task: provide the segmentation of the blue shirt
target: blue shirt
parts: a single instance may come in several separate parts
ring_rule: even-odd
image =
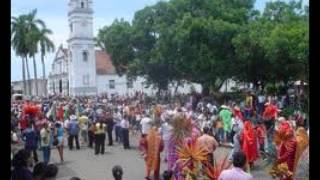
[[[36,133],[33,129],[29,128],[25,129],[23,133],[24,141],[26,142],[25,145],[25,149],[32,150],[37,149],[37,143],[38,137]]]

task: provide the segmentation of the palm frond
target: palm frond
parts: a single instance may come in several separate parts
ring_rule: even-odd
[[[202,166],[206,164],[208,160],[207,158],[207,154],[208,154],[204,148],[199,145],[196,141],[192,141],[188,143],[186,143],[182,146],[180,146],[177,148],[178,160],[181,164],[181,167],[184,172],[184,174],[189,175],[187,174],[199,175],[199,174],[201,171]]]
[[[210,180],[217,180],[223,170],[228,169],[231,167],[231,163],[229,163],[227,159],[228,159],[228,155],[227,154],[224,158],[217,163],[216,164],[216,160],[213,166],[211,164],[207,164],[206,166],[205,173]]]

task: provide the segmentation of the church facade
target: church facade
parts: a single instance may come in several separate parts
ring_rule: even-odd
[[[69,9],[68,16],[69,30],[68,47],[66,48],[59,46],[48,77],[48,92],[51,94],[58,94],[75,96],[88,95],[94,95],[107,93],[109,95],[130,95],[138,91],[148,94],[154,94],[157,90],[150,88],[146,88],[144,83],[145,81],[143,77],[139,77],[134,81],[128,81],[125,75],[121,76],[117,75],[110,55],[103,51],[95,48],[93,29],[93,17],[92,0],[69,0]],[[188,93],[192,85],[197,91],[201,91],[201,86],[197,84],[188,84],[178,88],[178,92],[183,93]]]

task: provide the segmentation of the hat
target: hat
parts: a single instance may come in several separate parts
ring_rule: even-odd
[[[222,105],[221,108],[227,109],[228,107],[226,105]]]
[[[280,117],[279,116],[278,121],[284,121],[287,120],[283,117]]]
[[[71,115],[70,118],[70,120],[76,120],[77,118],[77,116],[73,115]]]

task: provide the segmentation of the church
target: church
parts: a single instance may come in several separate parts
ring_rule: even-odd
[[[61,45],[58,49],[54,58],[48,78],[48,93],[74,96],[93,95],[103,94],[114,95],[131,95],[137,91],[145,93],[149,95],[156,93],[156,90],[151,87],[145,87],[145,80],[143,77],[139,77],[134,81],[127,80],[126,75],[120,76],[116,73],[115,68],[112,63],[111,56],[106,52],[95,47],[93,31],[93,0],[69,0],[68,25],[69,23],[69,37],[67,41],[68,47],[66,48]],[[178,93],[189,93],[192,87],[199,92],[201,91],[201,85],[191,83],[193,84],[186,84],[178,88]],[[174,87],[169,87],[172,92],[174,91]]]

